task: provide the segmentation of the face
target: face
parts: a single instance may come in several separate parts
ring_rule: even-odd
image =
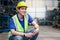
[[[18,10],[17,10],[20,15],[24,16],[26,13],[27,8],[25,7],[18,7]]]

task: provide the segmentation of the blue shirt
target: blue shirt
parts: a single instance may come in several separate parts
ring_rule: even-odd
[[[12,29],[16,29],[13,19],[12,18],[8,21],[10,21],[9,24],[10,25],[9,27],[10,31]],[[33,22],[33,18],[28,14],[28,23],[32,23]],[[21,20],[20,20],[18,16],[17,14],[17,16],[19,21],[22,27],[24,28],[24,17],[22,22]]]

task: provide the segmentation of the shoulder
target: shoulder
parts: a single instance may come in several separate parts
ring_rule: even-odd
[[[12,16],[9,20],[10,22],[13,21]]]
[[[12,18],[17,16],[18,15],[16,14],[11,17]]]
[[[17,14],[13,15],[11,18],[10,16],[10,21],[13,21],[13,17],[14,19]]]
[[[29,14],[27,14],[28,18],[32,16]]]
[[[34,18],[29,15],[31,14],[27,14],[28,16],[28,22],[31,23],[32,23],[34,19],[32,19]]]

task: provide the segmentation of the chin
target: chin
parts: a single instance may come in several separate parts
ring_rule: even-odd
[[[21,14],[24,16],[26,14]]]
[[[23,17],[25,14],[22,14]]]

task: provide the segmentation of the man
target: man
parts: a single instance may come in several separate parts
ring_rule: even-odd
[[[27,8],[28,8],[27,4],[23,1],[22,1],[18,3],[16,7],[17,13],[17,14],[13,16],[10,20],[10,28],[9,26],[10,30],[9,35],[9,40],[30,40],[28,39],[32,40],[36,40],[37,36],[38,36],[39,28],[38,24],[36,23],[30,15],[26,13]],[[28,31],[28,30],[28,23],[30,23],[35,26],[33,26],[34,28],[35,29]]]

